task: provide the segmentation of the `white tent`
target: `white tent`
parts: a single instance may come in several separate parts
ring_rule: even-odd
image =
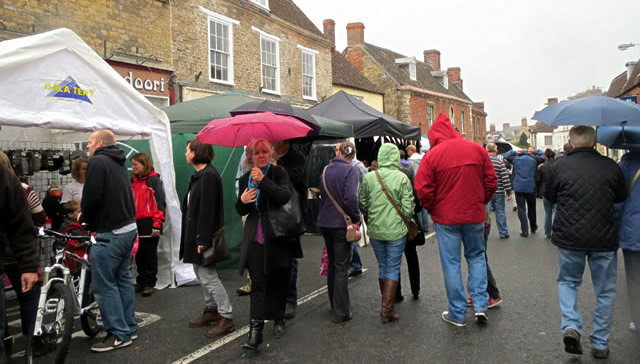
[[[150,138],[154,165],[162,177],[167,198],[167,212],[170,228],[166,230],[160,244],[158,286],[166,286],[173,283],[173,272],[175,271],[180,238],[181,214],[176,192],[169,121],[165,113],[155,107],[142,95],[130,85],[81,39],[69,29],[60,29],[36,35],[0,42],[0,77],[3,81],[4,89],[0,98],[0,125],[45,128],[33,133],[34,138],[44,139],[47,134],[51,142],[69,142],[88,137],[85,133],[104,128],[112,130],[117,136]]]

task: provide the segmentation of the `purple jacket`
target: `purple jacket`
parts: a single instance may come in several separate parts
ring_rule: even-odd
[[[344,158],[336,157],[328,166],[326,170],[326,183],[329,191],[336,201],[350,217],[353,223],[360,222],[360,215],[358,201],[358,172]],[[320,183],[321,199],[317,224],[318,227],[333,228],[347,228],[343,215],[338,211],[325,191],[324,186],[321,179]]]

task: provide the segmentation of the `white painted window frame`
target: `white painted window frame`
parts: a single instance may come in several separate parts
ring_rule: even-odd
[[[234,68],[233,25],[238,25],[241,23],[236,20],[214,12],[201,6],[200,7],[200,11],[204,13],[208,16],[207,23],[207,42],[208,46],[207,50],[208,62],[208,69],[209,81],[212,82],[228,85],[235,85],[234,80]],[[210,26],[212,21],[227,25],[229,29],[229,68],[228,66],[229,81],[215,79],[211,73],[211,31]]]
[[[435,105],[432,103],[428,103],[427,106],[427,122],[428,128],[430,128],[435,120]],[[431,109],[431,115],[428,114],[430,114],[429,112]]]
[[[302,98],[306,100],[317,101],[317,76],[316,55],[319,54],[319,51],[312,49],[299,45],[296,46],[301,50],[301,72],[302,76],[301,78],[302,94]],[[311,96],[304,95],[304,76],[305,78],[304,69],[304,54],[310,55],[312,58],[313,73],[312,94]]]
[[[260,75],[261,92],[271,94],[277,95],[281,95],[280,72],[281,67],[280,64],[280,38],[267,33],[257,28],[252,26],[251,28],[260,34],[260,65],[261,77]],[[265,39],[274,42],[276,45],[276,66],[276,90],[269,90],[264,88],[263,79],[262,69],[263,64],[262,55],[262,40]]]
[[[463,135],[466,135],[465,116],[465,114],[464,110],[461,110],[461,130]]]
[[[265,10],[270,11],[269,4],[269,0],[262,0],[266,4],[262,4],[260,0],[249,0],[250,2],[259,7]]]

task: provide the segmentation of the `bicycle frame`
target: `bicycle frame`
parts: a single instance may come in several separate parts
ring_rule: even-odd
[[[41,294],[39,300],[33,336],[41,336],[43,332],[42,327],[44,314],[46,309],[46,298],[51,285],[55,282],[62,282],[66,286],[70,281],[70,271],[65,265],[61,263],[64,254],[62,249],[56,249],[56,257],[55,259],[56,263],[45,268],[43,280],[46,282],[41,289]],[[58,277],[51,277],[51,272],[62,272],[62,278]]]

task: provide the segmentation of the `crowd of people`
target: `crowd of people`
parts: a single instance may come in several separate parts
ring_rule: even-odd
[[[369,171],[356,157],[356,146],[347,140],[336,144],[336,157],[324,168],[319,186],[305,186],[303,176],[305,157],[286,142],[273,143],[260,137],[248,144],[239,170],[235,210],[243,219],[244,229],[240,249],[240,271],[251,279],[239,292],[250,294],[249,334],[242,348],[259,351],[266,319],[273,321],[273,337],[286,335],[286,320],[295,317],[297,297],[297,259],[302,258],[301,231],[285,234],[290,228],[282,218],[287,204],[299,204],[303,212],[308,187],[318,187],[321,196],[317,223],[325,244],[328,297],[333,323],[344,323],[353,319],[347,278],[363,273],[356,245],[363,224],[377,260],[380,295],[380,322],[386,324],[400,319],[393,306],[403,299],[400,278],[402,255],[406,257],[413,300],[420,297],[420,271],[417,247],[424,243],[431,216],[438,246],[448,304],[440,318],[455,327],[466,327],[469,308],[479,326],[489,324],[488,310],[504,302],[489,264],[486,248],[494,211],[499,239],[510,239],[504,204],[515,194],[521,238],[537,233],[536,198],[542,198],[545,211],[544,234],[558,249],[558,294],[562,318],[561,328],[566,352],[582,355],[583,323],[576,305],[585,265],[589,264],[597,302],[594,312],[590,351],[595,358],[607,358],[616,287],[617,249],[622,246],[632,317],[630,328],[637,333],[640,322],[640,238],[636,232],[640,216],[640,195],[635,185],[640,173],[640,154],[634,151],[625,155],[619,165],[595,152],[595,130],[589,127],[572,127],[564,152],[556,157],[552,150],[513,150],[499,156],[496,144],[480,145],[463,139],[446,115],[439,115],[428,132],[431,149],[421,155],[412,144],[405,151],[390,143],[382,144]],[[163,229],[166,204],[161,177],[154,171],[150,157],[141,152],[130,157],[134,178],[129,177],[124,153],[116,146],[113,132],[99,129],[88,138],[89,159],[78,159],[72,166],[74,182],[63,190],[64,233],[84,229],[83,222],[109,243],[95,244],[90,255],[94,294],[99,305],[106,339],[91,346],[94,352],[104,352],[128,346],[139,336],[135,315],[135,292],[151,297],[156,282],[158,242]],[[182,230],[179,259],[192,265],[202,288],[205,309],[187,323],[192,328],[208,327],[207,336],[213,338],[234,331],[233,309],[226,289],[208,255],[224,225],[222,177],[211,163],[216,156],[212,147],[193,139],[186,144],[185,161],[195,169],[182,204]],[[32,327],[38,286],[34,225],[42,225],[42,209],[27,185],[20,185],[5,163],[0,163],[3,247],[10,248],[15,268],[5,268],[18,290],[24,331]],[[137,275],[135,287],[130,270],[131,253],[137,240],[139,246],[136,258]],[[462,277],[462,250],[468,267],[466,290]]]

